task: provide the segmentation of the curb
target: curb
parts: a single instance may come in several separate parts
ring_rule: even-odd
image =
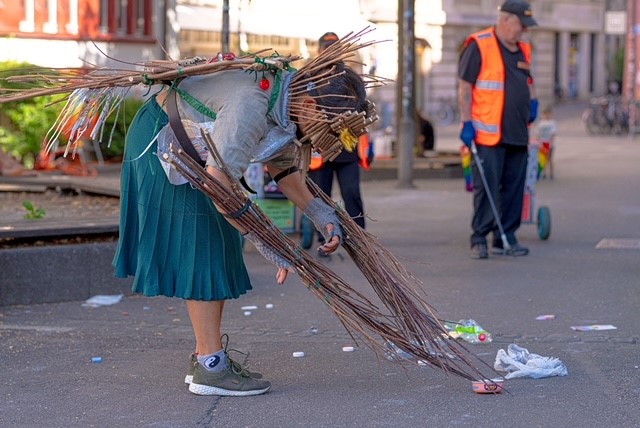
[[[38,247],[7,249],[0,250],[0,265],[3,271],[0,283],[0,306],[25,305],[85,300],[97,294],[131,294],[132,279],[123,279],[114,277],[111,261],[115,253],[116,241],[95,243],[60,245],[49,245]]]

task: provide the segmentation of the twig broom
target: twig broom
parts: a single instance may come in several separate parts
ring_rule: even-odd
[[[364,295],[353,288],[332,271],[316,261],[289,238],[250,200],[235,177],[230,175],[208,133],[202,130],[202,135],[214,160],[231,183],[230,188],[217,180],[182,150],[173,148],[172,152],[180,162],[175,162],[171,156],[165,154],[165,160],[172,164],[193,186],[203,192],[221,209],[227,212],[245,211],[242,215],[235,219],[242,227],[251,232],[262,242],[290,263],[303,282],[312,293],[322,300],[337,317],[356,343],[360,337],[367,346],[379,355],[385,352],[387,342],[391,342],[401,350],[430,365],[470,380],[488,379],[495,376],[495,372],[458,342],[447,338],[447,332],[434,315],[428,303],[421,298],[414,287],[419,281],[404,268],[400,262],[371,235],[362,229],[342,210],[308,179],[307,184],[314,195],[321,197],[335,208],[338,214],[344,234],[344,247],[372,286],[378,297],[389,312],[385,313]],[[477,362],[490,370],[491,376],[484,375],[473,361]]]

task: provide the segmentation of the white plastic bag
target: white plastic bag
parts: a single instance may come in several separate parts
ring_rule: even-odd
[[[177,150],[181,145],[176,137],[170,124],[166,124],[159,132],[157,136],[157,155],[170,183],[174,185],[180,185],[185,184],[189,181],[172,165],[165,159],[165,155],[173,161],[188,169],[182,162],[178,160],[173,150]],[[208,149],[205,141],[201,134],[201,130],[205,130],[211,134],[214,128],[214,122],[209,122],[197,123],[186,119],[182,120],[183,126],[196,151],[203,161],[207,160]]]
[[[502,348],[498,351],[494,365],[495,370],[510,372],[504,378],[509,379],[524,377],[530,377],[536,379],[545,377],[562,376],[569,375],[566,367],[559,359],[552,357],[545,357],[531,353],[526,349],[513,344],[509,344],[507,353]]]

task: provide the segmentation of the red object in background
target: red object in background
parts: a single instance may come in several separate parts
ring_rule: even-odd
[[[80,112],[78,112],[72,116],[63,127],[61,131],[61,135],[65,137],[70,143],[75,144],[75,142],[83,139],[83,137],[88,140],[90,135],[97,123],[99,118],[99,112],[96,112],[89,120],[85,127],[81,129],[74,129],[78,120],[80,119]]]
[[[64,154],[64,150],[57,150],[57,151],[47,153],[43,148],[38,155],[33,169],[40,171],[59,171],[66,175],[90,177],[94,177],[98,175],[97,170],[84,162],[79,154],[68,154],[65,158]],[[82,141],[77,144],[82,144]]]

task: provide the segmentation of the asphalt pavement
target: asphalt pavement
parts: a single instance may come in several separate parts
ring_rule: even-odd
[[[640,192],[639,187],[640,139],[623,136],[588,136],[579,120],[581,105],[570,104],[555,108],[559,123],[555,179],[537,182],[537,205],[550,208],[552,223],[550,239],[540,240],[536,224],[524,224],[518,233],[520,242],[532,250],[527,257],[490,256],[488,260],[469,259],[471,200],[461,179],[415,179],[413,189],[399,188],[394,180],[370,180],[362,183],[369,230],[421,280],[427,299],[442,320],[473,319],[493,335],[491,344],[467,345],[471,352],[492,366],[498,351],[514,343],[537,355],[557,358],[567,367],[568,376],[507,380],[508,393],[484,395],[472,393],[471,382],[432,368],[417,366],[403,367],[354,342],[324,303],[312,295],[294,274],[282,287],[275,284],[275,269],[248,247],[245,256],[255,288],[248,295],[226,304],[223,328],[231,337],[231,347],[250,354],[241,360],[274,384],[266,395],[242,398],[192,396],[183,381],[194,340],[183,300],[129,295],[126,282],[119,291],[125,295],[118,303],[91,308],[83,301],[0,307],[0,427],[359,427],[512,426],[529,427],[640,426],[640,310]],[[343,250],[321,261],[360,291],[369,292],[367,283]],[[436,147],[456,149],[455,128],[441,131]],[[613,325],[611,330],[575,331],[574,326]],[[343,352],[343,346],[355,346],[354,352]],[[294,358],[292,353],[303,351],[304,357]]]

